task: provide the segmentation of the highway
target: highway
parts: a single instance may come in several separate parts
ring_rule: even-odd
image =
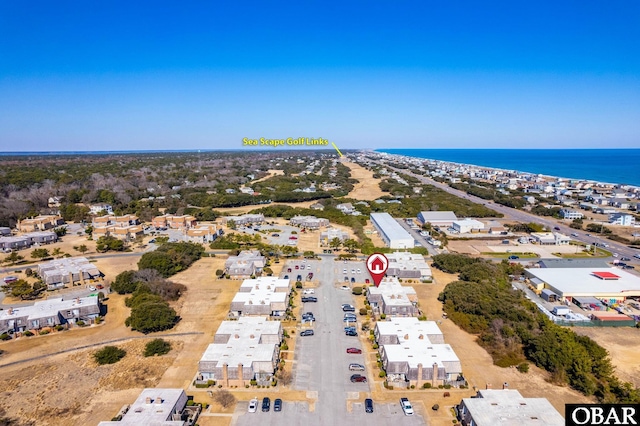
[[[560,232],[567,235],[577,234],[571,238],[587,244],[600,243],[608,244],[607,250],[617,254],[621,257],[627,257],[636,260],[633,256],[636,254],[640,254],[640,250],[635,250],[623,244],[607,239],[602,234],[595,235],[585,231],[571,228],[563,221],[547,217],[542,217],[523,211],[504,206],[466,193],[466,192],[452,188],[445,184],[436,181],[430,178],[416,174],[407,170],[394,168],[383,163],[376,162],[399,173],[403,173],[414,177],[423,183],[434,186],[456,197],[463,198],[475,203],[484,205],[486,207],[504,215],[504,218],[523,223],[537,223],[546,227],[551,230],[558,226]]]

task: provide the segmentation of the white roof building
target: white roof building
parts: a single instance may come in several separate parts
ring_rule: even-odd
[[[488,389],[478,391],[476,398],[463,398],[458,408],[459,417],[463,424],[481,426],[509,426],[513,425],[530,426],[565,426],[565,420],[561,415],[546,398],[524,398],[517,390],[507,389]]]
[[[385,255],[389,261],[388,268],[386,272],[386,276],[394,276],[398,278],[432,279],[432,275],[430,267],[422,255],[403,252],[394,252]]]
[[[214,343],[210,344],[204,353],[199,363],[199,381],[215,380],[226,386],[237,384],[244,385],[245,381],[256,379],[266,381],[270,380],[276,368],[279,355],[279,345],[282,340],[283,333],[280,321],[269,321],[266,316],[258,317],[243,317],[236,321],[223,321],[214,337]]]
[[[72,284],[77,282],[84,283],[85,280],[94,279],[100,277],[101,273],[94,263],[91,263],[86,257],[78,257],[74,258],[67,258],[57,259],[44,263],[38,264],[38,274],[43,281],[50,288],[57,288],[68,284]]]
[[[238,316],[243,315],[249,315],[284,316],[288,302],[288,298],[291,287],[291,281],[287,279],[282,279],[274,277],[261,277],[254,279],[248,279],[243,282],[231,303],[230,311]]]
[[[391,382],[396,381],[408,381],[420,388],[422,382],[429,381],[434,385],[441,382],[455,381],[462,372],[461,362],[449,344],[433,344],[427,340],[406,340],[396,344],[387,344],[382,346],[381,355],[383,366],[388,378]]]
[[[0,311],[0,332],[4,332],[9,330],[18,331],[23,331],[44,328],[64,324],[75,324],[78,320],[82,320],[86,322],[90,321],[100,315],[100,306],[97,296],[87,296],[89,297],[64,299],[62,298],[54,298],[36,302],[31,306],[26,306],[15,308],[10,308]]]
[[[147,388],[142,391],[136,400],[129,408],[120,421],[102,421],[97,426],[138,426],[142,425],[159,426],[183,426],[187,423],[182,419],[182,413],[187,403],[187,395],[183,389],[158,388]]]
[[[562,299],[570,300],[574,297],[586,297],[590,296],[611,301],[622,300],[627,298],[640,296],[640,277],[617,268],[534,268],[525,269],[525,273],[540,290],[546,288],[550,289]]]
[[[565,245],[569,244],[571,240],[570,237],[560,233],[550,232],[543,232],[539,233],[530,233],[531,237],[540,245]]]
[[[429,223],[433,226],[441,226],[448,227],[452,226],[453,222],[457,220],[457,216],[451,211],[421,211],[417,216],[417,218],[422,224]]]
[[[376,229],[382,239],[388,247],[400,249],[413,248],[415,242],[413,237],[403,228],[398,223],[392,216],[387,213],[371,213],[370,218],[373,225]]]
[[[421,321],[414,317],[394,317],[389,321],[377,321],[376,326],[374,331],[376,339],[379,345],[390,344],[398,344],[404,341],[423,340],[435,344],[444,344],[444,338],[442,332],[434,321]]]
[[[457,233],[463,234],[480,231],[484,229],[485,225],[481,222],[477,220],[466,218],[468,219],[456,220],[452,222],[452,227]]]
[[[325,227],[329,225],[329,220],[324,218],[318,218],[314,216],[295,216],[290,219],[290,224],[300,226],[305,228],[314,229],[318,229],[321,227]]]
[[[417,306],[417,296],[413,287],[401,285],[397,278],[391,277],[386,277],[380,283],[378,287],[372,286],[368,287],[367,298],[373,310],[391,316],[416,316],[419,312]]]

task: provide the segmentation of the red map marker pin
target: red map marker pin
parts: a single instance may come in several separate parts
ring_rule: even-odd
[[[381,253],[374,253],[369,256],[366,262],[367,268],[374,282],[376,287],[378,287],[386,272],[388,268],[389,262],[385,255]]]

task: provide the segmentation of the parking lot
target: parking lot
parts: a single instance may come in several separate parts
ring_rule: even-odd
[[[313,312],[315,322],[307,322],[299,327],[298,332],[308,329],[314,329],[314,336],[298,336],[295,351],[292,389],[317,392],[318,398],[311,412],[307,403],[284,401],[282,413],[267,412],[247,413],[247,403],[239,404],[234,417],[238,420],[233,424],[244,425],[253,424],[257,421],[267,424],[344,425],[364,418],[368,424],[384,426],[401,419],[403,425],[422,425],[426,423],[417,406],[414,417],[405,416],[398,403],[377,404],[374,400],[374,414],[366,414],[362,400],[370,395],[369,381],[365,383],[351,383],[350,376],[357,373],[369,378],[378,371],[353,372],[348,367],[351,362],[366,365],[365,354],[347,354],[347,348],[363,349],[359,327],[357,336],[345,336],[342,304],[356,304],[350,290],[353,286],[362,285],[369,276],[362,261],[345,262],[334,260],[333,256],[321,256],[320,260],[292,261],[285,265],[281,276],[287,275],[294,280],[304,267],[304,276],[311,271],[314,275],[313,280],[316,284],[313,296],[317,297],[318,302],[303,303],[302,312]],[[348,286],[348,290],[341,289],[343,285]]]

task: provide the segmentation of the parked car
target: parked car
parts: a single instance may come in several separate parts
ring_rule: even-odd
[[[357,348],[347,348],[346,352],[350,354],[361,354],[362,352],[362,350]]]
[[[309,281],[313,278],[314,274],[312,273],[308,273],[307,277],[307,281]]]
[[[270,398],[268,397],[264,397],[262,401],[262,411],[264,412],[268,412],[270,409]]]
[[[299,265],[295,265],[295,269],[298,270],[299,269]]]
[[[297,277],[296,281],[302,281],[302,277],[299,273],[299,275],[297,275]]]
[[[514,260],[519,259],[519,256],[515,255],[512,255],[507,258],[510,260]]]
[[[559,231],[560,229],[561,228],[557,226],[553,228],[555,229],[553,230]]]
[[[104,289],[104,286],[101,284],[97,284],[96,287],[98,289]]]
[[[366,368],[362,365],[357,363],[352,363],[350,364],[349,365],[349,370],[352,371],[364,371],[365,369]]]
[[[365,279],[365,283],[369,284],[370,283],[370,279],[366,278],[368,279]]]
[[[312,268],[310,264],[308,265],[307,266],[307,270],[311,270]]]
[[[573,233],[572,232],[571,237],[577,237],[580,236],[576,233]]]
[[[302,297],[302,299],[301,299],[303,303],[312,302],[317,302],[317,297],[307,296],[309,297]]]
[[[282,400],[279,398],[278,398],[274,400],[274,412],[280,412],[282,409]]]
[[[356,327],[354,326],[345,326],[344,329],[345,333],[346,332],[350,330],[356,331]]]
[[[619,260],[624,261],[631,261],[631,259],[627,257],[621,257],[621,259]]]
[[[272,237],[279,237],[280,235],[276,233],[272,234]]]
[[[345,332],[346,337],[347,336],[350,336],[355,337],[353,336],[358,336],[358,333],[354,330],[349,330]]]
[[[343,274],[347,274],[347,269],[345,269],[347,268],[343,269]]]
[[[351,279],[351,283],[355,283],[355,279],[353,276]]]
[[[366,377],[362,375],[358,374],[354,374],[350,377],[350,381],[353,383],[360,383],[358,382],[366,383],[367,381]]]
[[[348,323],[352,322],[356,322],[357,321],[355,317],[345,317],[343,320],[343,322]]]
[[[368,398],[366,399],[365,400],[365,412],[368,413],[373,413],[374,409],[373,408],[373,403],[372,399]]]
[[[346,275],[344,278],[344,282],[349,282],[349,279]]]
[[[314,335],[314,331],[312,330],[305,330],[301,332],[300,331],[300,336],[312,336]]]
[[[345,285],[344,285],[340,287],[341,290],[345,290],[349,291],[350,290],[349,286]]]
[[[258,399],[256,398],[254,398],[249,401],[248,410],[248,412],[253,413],[254,413],[257,411],[258,403]]]
[[[308,288],[303,290],[303,294],[315,294],[315,290],[312,288]]]
[[[350,305],[348,306],[343,306],[342,310],[344,311],[342,312],[355,312],[355,307],[354,307]]]
[[[293,269],[289,268],[288,267],[287,272],[291,273],[289,272],[292,272],[292,270]]]
[[[284,279],[289,279],[289,275],[284,275]]]
[[[91,285],[87,288],[91,291],[95,291],[96,289],[97,288]]]
[[[408,416],[414,414],[414,411],[411,404],[408,399],[409,398],[402,397],[404,398],[400,398],[400,404],[403,410],[404,414]]]

